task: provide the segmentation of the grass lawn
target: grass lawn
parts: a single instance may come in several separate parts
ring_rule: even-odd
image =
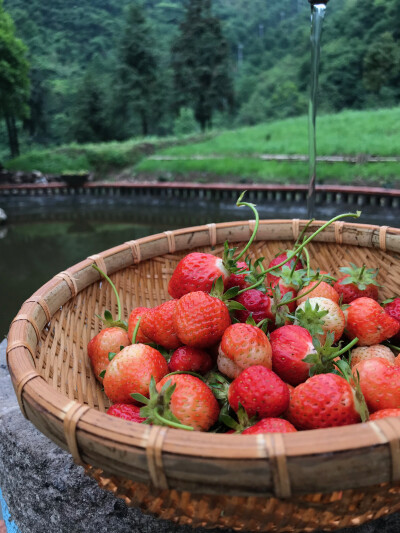
[[[217,180],[234,182],[246,179],[265,182],[308,183],[308,162],[263,161],[256,157],[261,154],[308,154],[308,133],[307,118],[303,116],[230,131],[214,132],[208,135],[182,138],[160,138],[132,139],[128,141],[81,145],[73,144],[46,150],[34,150],[6,163],[7,169],[28,171],[35,170],[56,174],[65,171],[89,170],[95,172],[96,179],[111,179],[122,173],[126,177],[138,178],[197,180],[208,182]],[[370,111],[345,111],[337,114],[321,116],[317,120],[317,155],[347,155],[368,154],[378,156],[400,156],[399,126],[400,122],[400,107]],[[360,164],[319,162],[317,168],[318,182],[345,183],[367,183],[385,185],[400,183],[400,163],[368,163]],[[151,158],[152,154],[179,157],[184,159],[171,161],[156,160]],[[194,156],[219,156],[221,159],[189,160]]]

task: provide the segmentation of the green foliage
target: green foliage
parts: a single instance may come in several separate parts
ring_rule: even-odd
[[[175,119],[174,124],[174,134],[178,136],[186,135],[191,133],[198,132],[198,126],[192,109],[183,107],[179,111],[179,116]]]
[[[15,30],[13,22],[10,16],[4,11],[2,0],[0,0],[0,117],[4,119],[6,123],[8,132],[10,149],[11,155],[18,155],[19,149],[17,131],[15,119],[25,119],[29,114],[28,100],[29,96],[29,81],[28,74],[29,66],[26,57],[26,48],[22,41],[15,36]]]
[[[174,71],[175,103],[177,110],[184,106],[193,108],[195,117],[203,131],[212,126],[212,118],[215,110],[229,111],[233,105],[233,87],[230,72],[228,49],[228,44],[223,35],[220,21],[211,14],[211,0],[190,0],[187,6],[184,20],[180,25],[180,33],[172,46],[172,63]]]

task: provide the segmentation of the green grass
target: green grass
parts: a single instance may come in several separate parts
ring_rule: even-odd
[[[399,134],[400,108],[384,109],[373,111],[347,111],[332,115],[325,115],[317,119],[317,147],[318,155],[358,154],[363,153],[374,154],[382,156],[399,155],[400,151]],[[302,116],[240,129],[232,131],[226,131],[207,141],[189,145],[172,147],[158,152],[160,154],[181,156],[218,154],[219,155],[241,155],[248,156],[254,154],[270,153],[275,154],[308,154],[308,128],[307,117]]]
[[[156,138],[158,137],[136,138],[121,142],[114,141],[105,143],[71,144],[49,149],[38,149],[30,151],[14,159],[7,161],[4,166],[9,170],[13,171],[20,170],[28,172],[34,170],[38,170],[44,173],[55,174],[74,171],[92,171],[99,175],[104,175],[113,171],[118,171],[134,165],[149,153],[160,147],[164,147],[178,143],[186,143],[199,137],[188,136],[180,138],[172,137]],[[211,137],[208,135],[203,138]]]
[[[148,173],[162,179],[180,179],[191,173],[195,173],[197,181],[210,182],[215,181],[216,177],[227,178],[235,177],[268,183],[290,183],[303,184],[308,183],[308,163],[302,162],[287,162],[265,161],[254,159],[232,159],[189,161],[157,161],[146,159],[135,169],[141,173]],[[366,164],[330,163],[320,162],[317,168],[318,179],[327,182],[344,184],[349,183],[367,181],[383,185],[390,185],[398,179],[400,175],[399,163],[380,163]]]
[[[194,179],[207,182],[217,179],[235,181],[246,179],[263,182],[308,183],[308,164],[304,162],[263,161],[254,156],[265,153],[288,154],[308,154],[307,118],[303,116],[230,131],[214,132],[210,135],[184,138],[159,138],[133,139],[129,141],[79,145],[73,144],[52,149],[32,151],[6,163],[6,167],[11,170],[37,170],[54,174],[71,171],[87,170],[95,172],[97,178],[103,179],[112,177],[123,171],[125,177],[133,176],[169,179]],[[317,155],[345,155],[368,154],[380,156],[400,155],[399,130],[400,112],[399,108],[370,111],[347,111],[333,115],[321,116],[317,121]],[[318,181],[345,183],[368,183],[392,185],[400,180],[400,163],[376,163],[356,164],[344,163],[319,163],[317,169]],[[205,157],[217,154],[222,159],[163,161],[157,161],[148,156],[154,152],[158,155],[167,155],[188,158],[199,155]]]

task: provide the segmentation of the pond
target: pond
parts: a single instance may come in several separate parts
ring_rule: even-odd
[[[0,328],[1,337],[7,333],[10,322],[17,313],[24,300],[54,275],[93,254],[130,240],[172,229],[209,223],[254,218],[248,208],[238,208],[230,204],[208,200],[189,201],[169,199],[164,203],[154,198],[137,201],[134,197],[100,198],[76,195],[72,197],[0,197],[0,206],[8,214],[8,224],[0,228],[0,281],[1,285]],[[306,206],[298,204],[266,202],[258,206],[261,218],[306,218]],[[369,206],[363,209],[363,214],[359,222],[397,226],[400,213],[398,209],[385,209]],[[355,211],[357,206],[335,204],[317,208],[317,219],[328,219],[342,212]]]

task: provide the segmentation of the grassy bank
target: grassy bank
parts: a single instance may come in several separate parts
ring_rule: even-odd
[[[235,181],[246,179],[256,181],[306,183],[308,179],[308,166],[306,162],[262,161],[257,156],[261,154],[308,154],[307,118],[303,116],[230,131],[215,132],[211,135],[181,139],[175,138],[150,138],[108,143],[64,146],[51,150],[32,151],[7,163],[9,170],[39,170],[50,173],[60,173],[64,171],[89,170],[95,172],[97,178],[111,177],[123,173],[124,177],[134,177],[170,180],[178,179],[187,180],[213,181],[217,179]],[[348,111],[332,115],[320,116],[317,122],[317,155],[348,155],[367,154],[379,156],[399,156],[398,127],[400,120],[400,108],[370,111]],[[385,185],[394,185],[400,181],[400,163],[367,163],[361,164],[320,162],[318,166],[318,179],[325,182],[348,183],[369,183]],[[158,156],[173,156],[179,159],[171,161],[151,159],[154,154]],[[205,157],[201,160],[189,159],[197,156]],[[219,156],[219,159],[206,159],[211,156]]]

